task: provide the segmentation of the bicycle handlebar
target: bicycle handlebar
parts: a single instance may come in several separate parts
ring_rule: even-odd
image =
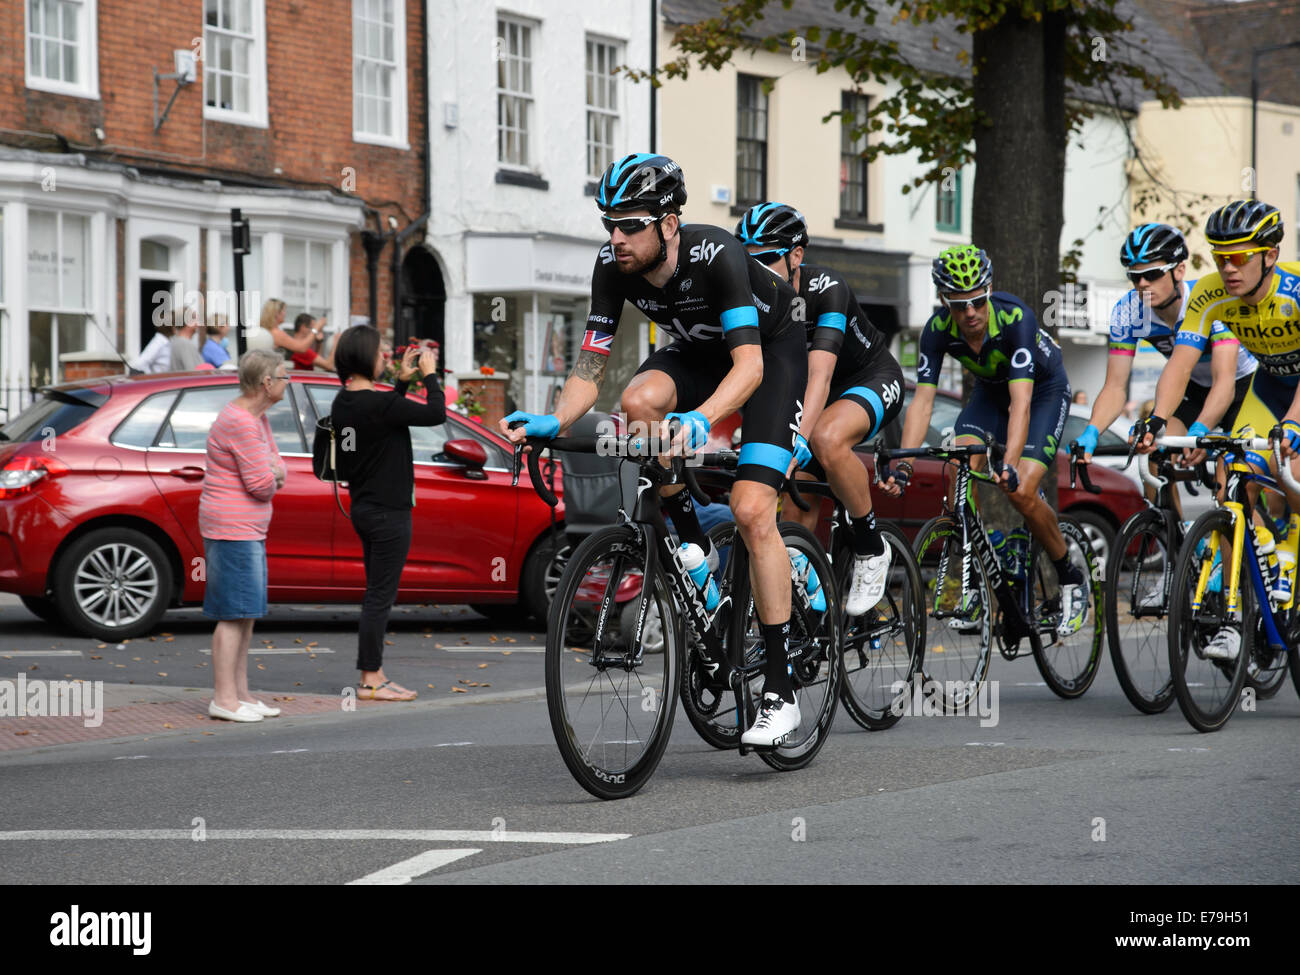
[[[1070,447],[1071,458],[1070,463],[1070,469],[1071,489],[1075,488],[1077,480],[1081,480],[1085,490],[1089,493],[1097,495],[1102,494],[1102,489],[1093,485],[1090,479],[1089,468],[1091,464],[1083,462],[1084,448],[1075,440]]]
[[[1282,457],[1280,431],[1274,431],[1279,434],[1276,439],[1255,437],[1251,438],[1230,436],[1223,434],[1211,434],[1200,436],[1167,436],[1156,439],[1159,446],[1186,449],[1227,449],[1250,450],[1262,452],[1272,452],[1278,469],[1279,480],[1292,492],[1300,494],[1300,481],[1291,473],[1290,466]],[[1147,480],[1145,472],[1142,479]],[[1155,486],[1160,486],[1158,479]]]

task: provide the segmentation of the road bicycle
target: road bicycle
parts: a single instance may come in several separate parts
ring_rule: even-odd
[[[618,437],[527,439],[529,475],[538,494],[553,507],[558,501],[542,479],[537,454],[544,447],[577,452],[608,452],[620,457],[620,524],[593,532],[571,555],[560,578],[549,615],[545,664],[548,710],[555,740],[568,769],[583,788],[601,799],[625,798],[637,792],[653,776],[669,740],[680,690],[687,717],[704,737],[724,738],[743,755],[755,750],[770,767],[787,771],[808,765],[824,745],[834,717],[841,677],[839,594],[826,586],[824,610],[815,609],[807,587],[811,572],[797,577],[793,563],[789,655],[802,718],[800,726],[775,748],[752,748],[739,743],[740,734],[755,721],[766,657],[754,609],[745,546],[739,535],[730,539],[726,568],[717,574],[721,600],[712,608],[685,569],[660,507],[660,487],[681,482],[701,504],[709,500],[680,456],[667,468],[658,461],[660,450],[643,437]],[[803,557],[819,579],[832,579],[832,569],[819,542],[801,526],[785,522],[779,527],[786,546]],[[734,470],[738,456],[733,450],[698,456],[701,463]],[[619,605],[628,588],[635,591],[631,613]]]
[[[1174,691],[1168,667],[1167,629],[1169,600],[1175,563],[1186,531],[1173,499],[1179,483],[1185,483],[1194,495],[1197,481],[1213,492],[1215,484],[1204,463],[1193,468],[1176,467],[1167,448],[1153,453],[1158,472],[1152,475],[1147,458],[1137,461],[1142,479],[1155,490],[1155,500],[1146,499],[1146,507],[1126,520],[1112,545],[1105,586],[1106,627],[1110,654],[1117,678],[1126,697],[1134,707],[1145,714],[1160,714],[1174,702]],[[1085,489],[1098,493],[1087,480],[1087,465],[1082,462],[1083,449],[1076,442],[1071,449],[1072,482],[1077,470],[1084,480]],[[1132,446],[1124,467],[1133,461],[1137,443]]]
[[[1296,607],[1294,562],[1289,568],[1293,595],[1284,605],[1275,605],[1266,582],[1275,573],[1268,556],[1261,553],[1255,530],[1246,531],[1255,521],[1251,484],[1269,492],[1283,493],[1279,480],[1298,495],[1300,487],[1281,455],[1281,430],[1275,427],[1270,439],[1217,434],[1159,438],[1160,446],[1222,451],[1226,477],[1222,502],[1196,520],[1188,530],[1178,557],[1172,584],[1168,638],[1169,665],[1175,696],[1187,721],[1201,733],[1221,729],[1237,707],[1252,664],[1265,684],[1280,683],[1278,657],[1287,655],[1295,688],[1300,694],[1300,608]],[[1223,630],[1235,635],[1236,655],[1227,660],[1215,652],[1216,638]],[[1256,472],[1267,464],[1259,452],[1272,450],[1280,479]],[[1288,531],[1300,532],[1300,519],[1293,511]],[[1243,566],[1249,569],[1249,586],[1240,584]]]
[[[1072,636],[1060,636],[1061,596],[1053,565],[1025,530],[1014,531],[1005,541],[1006,559],[1000,558],[981,518],[974,496],[976,482],[995,483],[996,477],[971,467],[971,458],[988,454],[992,471],[1002,471],[1002,446],[979,444],[878,451],[878,466],[900,459],[921,457],[939,460],[955,469],[955,505],[946,499],[943,512],[925,524],[917,534],[914,549],[925,592],[931,637],[925,664],[925,678],[948,711],[966,711],[987,677],[994,644],[1005,659],[1013,660],[1023,653],[1026,642],[1047,687],[1065,699],[1083,695],[1097,676],[1104,636],[1104,591],[1101,566],[1082,526],[1072,517],[1058,516],[1070,561],[1082,574],[1090,599],[1083,625]],[[879,476],[887,479],[891,472],[881,469]]]

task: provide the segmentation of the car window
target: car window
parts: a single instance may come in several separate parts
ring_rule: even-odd
[[[1061,443],[1067,445],[1078,438],[1089,424],[1089,419],[1080,416],[1070,415],[1066,420],[1062,437]],[[1127,442],[1112,431],[1108,429],[1100,432],[1098,439],[1098,448],[1119,448],[1127,451]]]
[[[40,440],[70,431],[90,417],[101,404],[67,394],[61,395],[46,394],[36,401],[11,421],[0,429],[0,442],[11,441],[15,442]]]
[[[152,395],[141,402],[117,428],[110,437],[110,442],[117,445],[147,448],[153,445],[159,431],[159,426],[166,417],[177,396],[177,391],[173,389]]]
[[[157,446],[200,451],[205,450],[210,430],[222,408],[240,393],[237,385],[220,385],[187,389],[182,391],[179,401],[159,434]],[[266,413],[278,451],[285,453],[303,453],[304,449],[291,397],[287,395]]]
[[[330,415],[333,401],[341,387],[337,384],[307,383],[302,385],[307,393],[316,418],[326,417]],[[304,415],[304,427],[307,437],[309,451],[314,449],[315,421],[307,422]]]
[[[961,409],[961,403],[942,395],[936,394],[931,415],[930,423],[925,442],[927,446],[938,446],[952,433]],[[914,390],[910,389],[905,392],[904,415],[910,409]]]

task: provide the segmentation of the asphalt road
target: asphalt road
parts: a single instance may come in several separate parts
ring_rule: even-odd
[[[1145,718],[1124,700],[1107,659],[1093,688],[1077,702],[1058,701],[1043,685],[1031,660],[994,660],[990,676],[999,682],[999,723],[982,728],[977,718],[907,717],[886,733],[863,733],[842,714],[829,743],[809,768],[788,774],[702,744],[681,716],[655,778],[631,799],[606,804],[590,798],[569,776],[553,743],[542,692],[542,654],[522,652],[540,632],[499,630],[466,610],[434,608],[395,617],[389,670],[424,693],[418,702],[223,728],[218,735],[175,734],[0,754],[0,857],[8,882],[67,884],[133,883],[334,884],[412,879],[412,883],[737,882],[1212,884],[1300,882],[1300,834],[1291,826],[1300,807],[1300,703],[1291,684],[1214,735],[1196,735],[1176,710]],[[187,684],[200,676],[207,626],[199,619],[168,618],[175,640],[134,641],[125,652],[49,633],[20,610],[6,605],[0,613],[0,666],[8,644],[83,650],[83,658],[50,658],[38,665],[87,678]],[[333,693],[352,679],[349,611],[281,608],[257,629],[279,647],[314,641],[335,654],[264,655],[254,685]],[[443,694],[444,682],[487,674],[492,687]],[[75,831],[15,838],[14,831]],[[510,657],[492,648],[514,638]]]

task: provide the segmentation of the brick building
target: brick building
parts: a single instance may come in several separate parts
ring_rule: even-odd
[[[380,327],[391,327],[400,306],[399,333],[441,337],[442,284],[432,257],[421,242],[428,190],[425,5],[417,0],[355,0],[328,4],[295,0],[26,0],[0,5],[0,386],[0,405],[13,413],[37,386],[94,370],[118,371],[151,337],[159,304],[228,312],[234,319],[230,211],[238,207],[251,224],[252,250],[245,260],[245,320],[256,327],[261,301],[278,297],[287,303],[289,321],[297,311],[328,314],[333,330],[373,311]]]

